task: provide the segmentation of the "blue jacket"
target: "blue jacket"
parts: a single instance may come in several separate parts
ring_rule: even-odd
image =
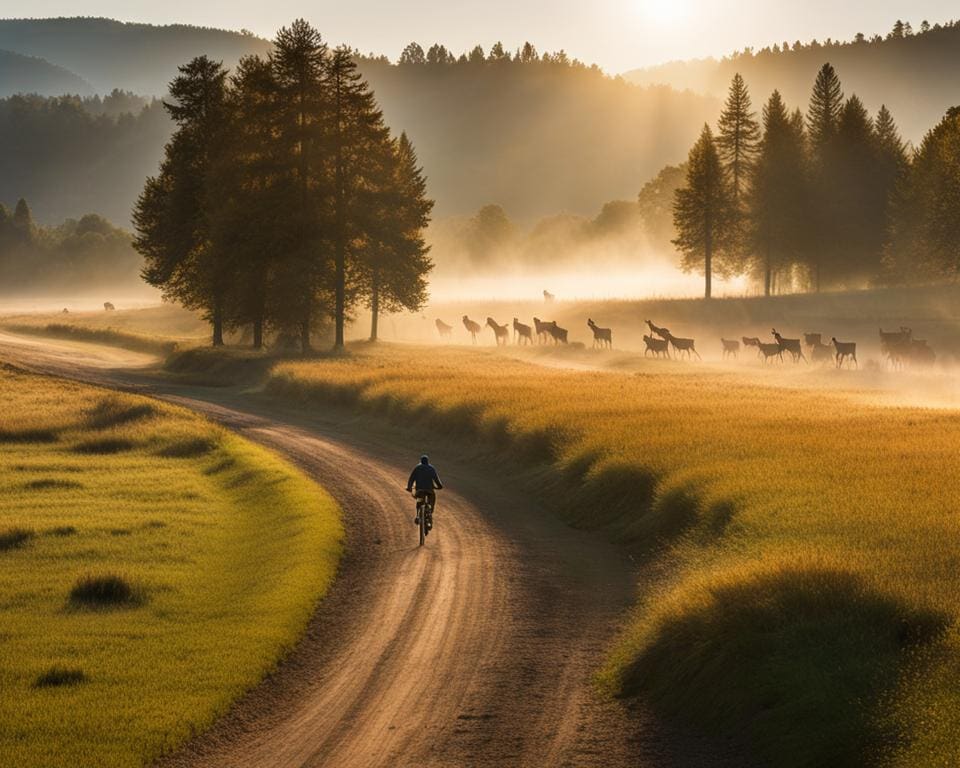
[[[417,490],[425,490],[442,489],[443,487],[436,470],[432,465],[420,463],[414,468],[407,483],[408,490],[415,485]]]

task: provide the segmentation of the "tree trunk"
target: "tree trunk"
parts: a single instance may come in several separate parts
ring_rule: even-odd
[[[768,246],[766,249],[764,267],[764,294],[767,298],[771,295],[772,285],[772,267],[770,250]]]
[[[819,293],[821,289],[821,274],[820,263],[819,258],[815,264],[815,293]]]
[[[707,229],[705,243],[705,299],[711,298],[712,290],[712,233],[709,227]]]
[[[301,352],[305,355],[311,351],[310,336],[310,330],[311,322],[310,311],[308,308],[304,313],[301,323],[300,335],[301,337]]]
[[[344,345],[345,299],[345,203],[345,174],[343,154],[341,83],[336,83],[336,122],[337,140],[335,154],[335,171],[336,197],[335,204],[336,208],[335,239],[335,349],[342,349]]]
[[[374,271],[372,281],[371,318],[371,330],[370,341],[378,341],[378,325],[380,310],[380,291],[379,284],[380,280],[378,271]]]
[[[255,319],[253,325],[253,348],[257,350],[261,349],[263,345],[263,326],[264,324],[262,315],[258,315]]]
[[[213,323],[213,347],[224,346],[223,333],[223,312],[221,299],[217,298],[214,303],[212,323]]]

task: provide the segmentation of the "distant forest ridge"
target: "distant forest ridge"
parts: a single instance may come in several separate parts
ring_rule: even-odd
[[[886,35],[857,35],[851,41],[813,40],[807,43],[786,41],[757,50],[746,48],[720,60],[712,59],[677,61],[625,73],[624,77],[639,85],[660,84],[718,97],[724,93],[735,73],[741,73],[757,100],[763,99],[777,88],[790,106],[807,103],[810,85],[822,65],[829,61],[841,76],[848,93],[856,93],[872,112],[884,104],[896,115],[905,137],[916,145],[930,126],[938,122],[947,109],[960,103],[960,22],[930,23],[924,20],[915,30],[909,22],[898,20]]]

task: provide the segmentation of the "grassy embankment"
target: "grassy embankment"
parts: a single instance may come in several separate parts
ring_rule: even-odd
[[[242,693],[261,679],[297,640],[335,573],[342,533],[335,503],[311,482],[271,454],[183,410],[145,399],[0,368],[4,410],[0,418],[0,689],[0,764],[25,768],[56,765],[139,766],[205,728]]]
[[[648,585],[601,679],[608,689],[625,697],[640,695],[662,713],[743,742],[765,764],[790,766],[867,764],[935,765],[960,751],[960,590],[955,589],[960,550],[960,414],[954,411],[880,407],[847,394],[770,388],[729,373],[664,372],[654,364],[634,375],[544,369],[482,351],[429,350],[429,367],[411,365],[411,348],[364,348],[346,358],[277,365],[266,386],[276,396],[308,402],[343,404],[488,448],[552,470],[543,488],[573,525],[604,529],[645,557],[660,578]]]

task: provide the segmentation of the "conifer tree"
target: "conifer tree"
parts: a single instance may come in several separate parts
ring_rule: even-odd
[[[745,192],[751,166],[756,156],[760,135],[760,129],[756,119],[756,113],[751,110],[751,101],[747,87],[741,75],[737,73],[732,80],[725,105],[718,122],[718,132],[716,138],[717,150],[727,171],[734,200],[739,202]]]
[[[674,203],[674,222],[678,235],[673,241],[683,255],[682,268],[687,271],[702,269],[705,276],[705,298],[711,298],[712,288],[713,258],[716,252],[722,250],[731,238],[736,219],[736,210],[732,192],[709,125],[704,125],[701,135],[690,151],[687,166],[686,185],[676,191]]]
[[[826,62],[818,72],[813,89],[807,116],[811,147],[816,155],[822,155],[836,134],[844,104],[844,97],[840,81],[832,65]]]

